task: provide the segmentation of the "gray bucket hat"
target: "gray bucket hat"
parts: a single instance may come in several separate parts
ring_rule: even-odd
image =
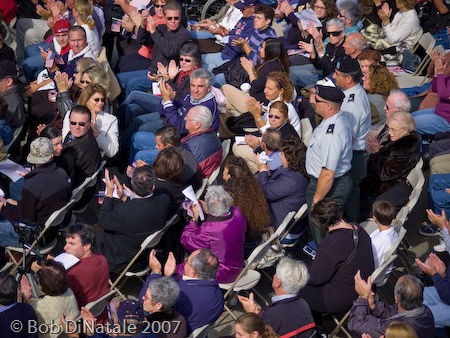
[[[39,137],[31,142],[30,147],[30,152],[27,157],[27,162],[31,164],[44,164],[50,161],[52,157],[53,153],[53,146],[51,140],[45,137]]]

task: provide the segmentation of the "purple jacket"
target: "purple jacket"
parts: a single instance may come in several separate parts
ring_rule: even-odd
[[[165,126],[173,126],[177,128],[183,138],[189,133],[185,127],[185,121],[184,119],[191,108],[198,105],[201,105],[209,108],[212,114],[213,118],[212,126],[217,133],[219,129],[219,114],[220,114],[215,96],[210,91],[202,98],[198,100],[193,99],[190,94],[186,95],[183,99],[179,100],[165,102],[161,101],[159,111],[161,118]]]
[[[184,228],[181,239],[182,245],[190,252],[203,248],[211,250],[218,258],[220,264],[216,279],[220,283],[226,283],[233,282],[239,274],[244,266],[243,251],[247,225],[244,216],[238,207],[231,207],[229,214],[221,217],[216,217],[208,215],[205,220],[201,225],[192,221]]]
[[[356,335],[360,337],[362,333],[367,333],[374,337],[378,337],[384,334],[389,324],[394,321],[400,321],[409,324],[415,331],[418,337],[423,338],[434,338],[434,321],[432,313],[429,308],[424,305],[416,309],[402,312],[398,312],[397,305],[389,306],[380,301],[375,303],[375,308],[372,312],[369,308],[367,299],[363,298],[358,298],[353,304],[350,314],[348,325],[349,330]]]

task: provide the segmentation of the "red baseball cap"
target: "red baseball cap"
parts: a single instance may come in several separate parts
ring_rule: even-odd
[[[71,28],[71,24],[69,21],[65,20],[58,20],[54,25],[53,29],[53,33],[55,34],[62,33],[68,33],[69,29]]]

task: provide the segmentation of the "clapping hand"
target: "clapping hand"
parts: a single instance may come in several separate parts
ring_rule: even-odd
[[[255,67],[252,61],[245,57],[241,57],[240,60],[240,62],[242,66],[246,71],[249,75],[255,72]]]
[[[160,83],[159,88],[160,86],[161,95],[163,99],[163,103],[164,102],[172,101],[175,97],[175,93],[171,86],[166,83],[166,81],[162,80]]]
[[[262,103],[259,103],[255,98],[251,97],[247,100],[246,106],[247,104],[247,108],[249,111],[253,116],[254,117],[258,118],[261,116],[262,110]]]
[[[250,293],[249,297],[240,296],[240,295],[237,296],[243,307],[246,312],[248,312],[258,314],[260,313],[261,307],[255,302],[253,293]]]
[[[233,40],[232,39],[231,45],[234,46],[241,46],[241,47],[247,43],[248,39],[249,38],[238,38]]]
[[[168,74],[169,78],[173,80],[175,78],[179,71],[179,68],[176,63],[175,60],[171,60],[169,63],[168,70]]]
[[[385,25],[387,25],[389,22],[390,17],[392,12],[392,10],[389,6],[387,2],[386,2],[382,5],[381,9],[379,9],[377,13],[380,19],[383,23]]]
[[[314,46],[312,38],[309,43],[307,43],[303,41],[299,41],[298,44],[299,48],[310,54],[314,52]]]

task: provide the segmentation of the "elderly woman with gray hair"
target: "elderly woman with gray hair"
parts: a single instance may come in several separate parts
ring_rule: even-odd
[[[219,263],[219,268],[216,279],[220,283],[226,283],[233,282],[243,268],[244,262],[243,258],[244,250],[245,235],[247,227],[243,214],[239,208],[232,206],[232,199],[222,186],[210,186],[206,194],[204,202],[200,201],[201,206],[205,214],[205,221],[199,220],[199,206],[195,205],[191,207],[193,213],[193,217],[191,221],[184,229],[181,239],[182,245],[190,252],[203,248],[209,249],[218,257]],[[184,268],[183,263],[177,267],[177,271],[183,274]]]
[[[175,310],[175,305],[180,296],[180,288],[173,278],[167,277],[160,277],[146,282],[140,293],[142,308],[147,316],[139,326],[144,331],[134,336],[136,338],[152,337],[163,338],[183,338],[187,337],[187,324],[185,318],[180,313]],[[80,311],[84,321],[90,325],[95,321],[93,314],[83,306]],[[131,300],[126,300],[122,306],[127,310],[127,314],[131,310],[132,314],[138,317],[141,309],[135,309]],[[86,336],[96,338],[111,338],[110,334],[90,333],[88,331]],[[71,338],[78,338],[80,334],[75,330],[66,334]],[[132,321],[126,323],[131,326]],[[152,334],[150,328],[156,332]],[[124,317],[124,321],[129,320]],[[127,317],[132,319],[132,316]]]
[[[370,217],[372,204],[377,200],[386,200],[390,202],[399,210],[408,201],[412,188],[406,178],[409,173],[415,166],[420,158],[420,139],[416,131],[416,127],[414,119],[410,113],[401,111],[393,113],[387,120],[386,124],[390,139],[388,143],[379,149],[379,151],[369,156],[367,168],[368,168],[367,176],[361,184],[361,217]]]

